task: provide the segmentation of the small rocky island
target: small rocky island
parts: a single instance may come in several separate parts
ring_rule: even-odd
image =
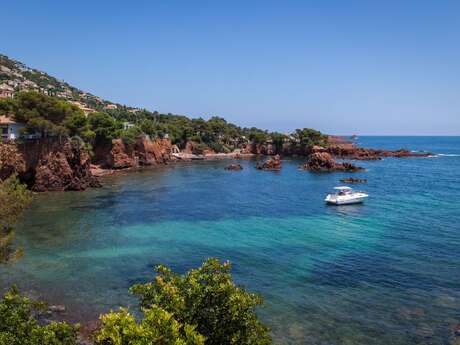
[[[224,168],[226,169],[224,170],[233,171],[240,171],[244,168],[239,164],[230,164]]]
[[[257,170],[279,171],[280,171],[282,167],[281,160],[280,156],[278,154],[268,159],[262,163],[257,162],[256,167]]]
[[[316,152],[309,155],[306,162],[300,167],[302,170],[306,170],[316,172],[332,172],[336,171],[351,172],[357,172],[365,169],[348,162],[336,162],[334,158],[327,152]]]

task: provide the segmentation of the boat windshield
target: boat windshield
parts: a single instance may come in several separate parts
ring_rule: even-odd
[[[337,195],[344,195],[352,192],[353,191],[352,188],[351,188],[347,186],[339,186],[341,187],[337,187],[333,188],[337,191]]]

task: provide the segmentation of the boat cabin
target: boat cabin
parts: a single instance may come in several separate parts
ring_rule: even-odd
[[[334,190],[336,190],[336,194],[339,195],[345,195],[352,192],[354,190],[350,187],[346,186],[340,186],[338,187],[334,187]]]

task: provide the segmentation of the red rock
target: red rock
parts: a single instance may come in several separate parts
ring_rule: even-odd
[[[138,165],[138,163],[134,155],[133,148],[129,145],[125,145],[122,139],[114,139],[112,142],[112,150],[111,148],[108,164],[111,168],[116,169],[122,169],[127,168],[134,167]]]
[[[261,164],[262,163],[257,163],[256,165],[256,169],[261,170],[270,170],[277,171],[281,170],[282,165],[281,164],[281,160],[279,155],[275,155],[274,157],[268,159],[264,162]]]
[[[16,145],[9,143],[0,144],[0,180],[3,180],[13,174],[17,174],[16,175],[25,173],[26,169],[26,165],[24,160]]]
[[[300,167],[303,169],[311,171],[320,172],[326,172],[341,171],[354,172],[363,170],[363,168],[354,165],[348,162],[341,163],[337,163],[333,158],[328,152],[316,152],[309,155],[306,163]]]
[[[335,144],[328,146],[327,151],[334,156],[341,159],[366,160],[379,160],[383,157],[394,157],[398,158],[409,157],[426,157],[431,155],[431,153],[420,153],[412,152],[404,149],[394,150],[396,151],[372,149],[357,147],[351,143],[344,143],[342,144]]]
[[[354,184],[363,183],[367,183],[367,179],[353,178],[344,178],[339,180],[342,181],[340,182]]]
[[[99,182],[92,174],[90,168],[90,156],[80,141],[63,138],[49,138],[38,140],[28,140],[23,143],[17,145],[11,144],[0,144],[0,159],[5,159],[5,150],[9,155],[9,159],[7,164],[2,164],[0,171],[3,179],[12,173],[16,173],[22,181],[26,182],[32,190],[40,192],[45,191],[83,190],[89,187],[96,187],[101,186]],[[6,148],[4,145],[13,145],[14,149],[11,146]]]
[[[67,139],[61,146],[53,145],[49,151],[45,150],[41,153],[37,164],[35,168],[35,175],[34,182],[31,189],[38,192],[49,191],[84,190],[90,187],[100,187],[100,183],[92,174],[90,168],[90,156],[79,141],[72,141]]]
[[[167,162],[171,160],[171,153],[172,145],[170,140],[166,139],[157,139],[153,141],[146,137],[145,137],[136,140],[135,144],[126,144],[120,139],[116,139],[112,141],[112,147],[105,165],[107,168],[120,169],[143,166],[162,164],[167,164]]]
[[[243,169],[241,165],[239,164],[231,164],[227,166],[226,165],[225,170],[235,171],[239,171]]]

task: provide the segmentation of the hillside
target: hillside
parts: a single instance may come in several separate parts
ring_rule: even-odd
[[[200,152],[208,150],[216,152],[230,152],[248,144],[273,144],[276,151],[280,151],[283,145],[289,143],[291,148],[296,147],[302,151],[307,147],[316,144],[324,144],[327,138],[319,132],[309,129],[296,130],[292,133],[271,132],[253,127],[245,128],[228,122],[223,118],[215,116],[207,120],[200,118],[193,119],[186,116],[160,113],[113,103],[77,88],[44,72],[30,67],[5,55],[0,55],[0,98],[10,99],[14,106],[5,104],[1,108],[5,113],[9,108],[11,113],[16,112],[15,117],[28,125],[28,130],[32,133],[37,130],[37,121],[42,124],[40,131],[66,133],[70,135],[77,135],[93,145],[101,138],[107,140],[119,138],[133,138],[144,133],[152,138],[168,138],[181,149],[185,149],[188,143],[192,143],[193,151]],[[58,120],[48,118],[49,108],[58,109],[66,108],[57,101],[64,100],[79,108],[86,115],[86,120],[81,119],[76,115],[68,116],[74,113],[75,109],[67,109],[67,114],[61,114]],[[25,117],[24,114],[37,113],[41,114],[39,119]],[[34,91],[35,95],[23,95],[28,91]]]
[[[46,95],[58,97],[73,102],[79,102],[83,106],[89,109],[98,110],[102,110],[105,108],[115,108],[117,105],[84,91],[70,85],[64,81],[51,76],[45,72],[32,68],[19,61],[12,59],[5,55],[0,54],[0,90],[6,90],[15,93],[22,91],[36,91]]]

